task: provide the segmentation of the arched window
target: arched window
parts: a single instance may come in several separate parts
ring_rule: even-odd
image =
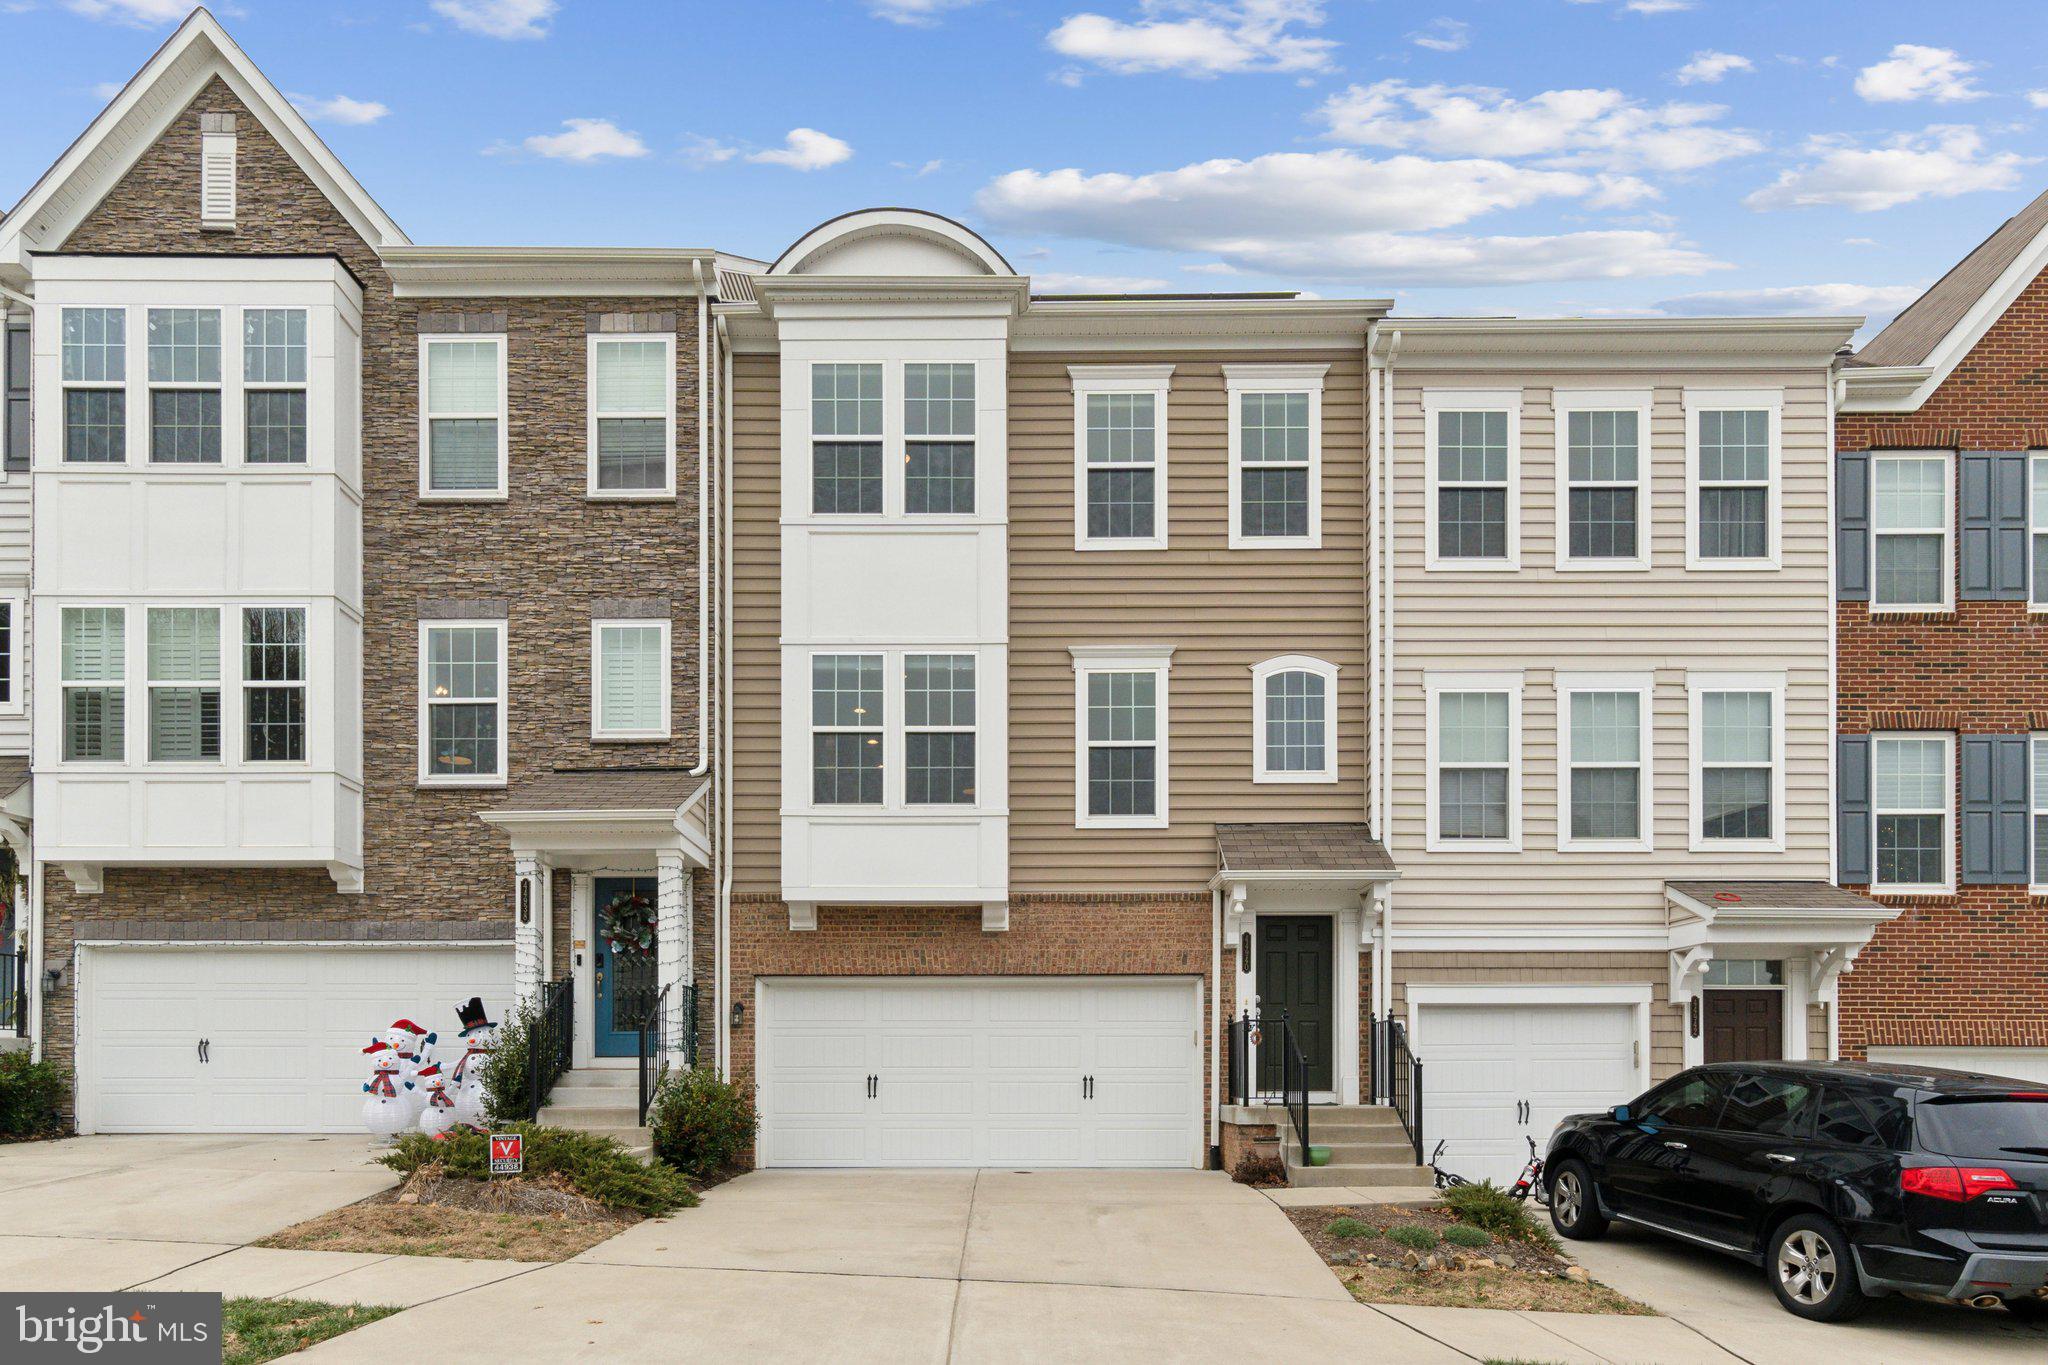
[[[1281,656],[1253,667],[1253,717],[1254,781],[1261,783],[1328,783],[1337,781],[1335,718],[1338,668],[1331,663],[1307,656]]]

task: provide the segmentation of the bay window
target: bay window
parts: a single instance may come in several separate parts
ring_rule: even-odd
[[[976,414],[974,364],[909,363],[904,366],[905,510],[907,514],[970,514],[975,510]]]
[[[812,390],[812,513],[878,515],[883,511],[883,427],[882,366],[878,364],[814,364],[811,368]]]
[[[147,612],[147,676],[150,762],[217,761],[221,756],[220,611],[215,607],[150,607]]]
[[[812,657],[811,705],[813,804],[880,806],[884,799],[885,757],[884,660],[880,654],[821,654]]]
[[[306,759],[306,609],[298,607],[252,607],[243,609],[243,654],[244,758],[250,763],[299,762]]]
[[[243,390],[245,421],[244,461],[253,464],[306,464],[308,457],[307,426],[307,312],[300,308],[249,308],[242,311],[244,341]]]
[[[62,460],[71,463],[124,463],[126,459],[127,410],[126,399],[126,311],[119,308],[66,308],[61,313],[61,376],[63,411]]]
[[[125,610],[120,607],[63,607],[60,620],[61,648],[60,676],[63,695],[63,758],[68,761],[121,761],[125,756]]]
[[[905,799],[906,805],[973,805],[976,797],[976,658],[966,654],[909,654],[904,659]]]
[[[222,463],[222,396],[221,315],[218,309],[186,308],[152,308],[147,311],[147,351],[150,421],[150,462],[155,463]]]

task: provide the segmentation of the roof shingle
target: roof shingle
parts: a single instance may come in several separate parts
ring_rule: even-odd
[[[1847,910],[1864,909],[1890,913],[1890,908],[1866,896],[1845,890],[1823,881],[1688,881],[1667,881],[1667,889],[1697,901],[1723,906],[1742,905],[1745,909],[1824,910]]]
[[[1227,872],[1393,872],[1396,865],[1363,822],[1278,822],[1219,824],[1216,828],[1220,867]]]

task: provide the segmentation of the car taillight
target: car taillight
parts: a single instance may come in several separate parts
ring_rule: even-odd
[[[2006,1171],[1996,1168],[1961,1168],[1945,1166],[1903,1168],[1900,1177],[1901,1192],[1961,1203],[1990,1191],[2018,1189],[2016,1183]]]

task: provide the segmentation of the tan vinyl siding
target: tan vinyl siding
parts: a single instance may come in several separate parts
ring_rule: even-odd
[[[780,791],[780,508],[779,361],[774,356],[736,355],[732,365],[733,486],[733,620],[732,771],[734,888],[737,893],[766,892],[779,895]]]
[[[1314,353],[1259,351],[1228,355],[1112,354],[1013,354],[1009,372],[1011,608],[1011,885],[1017,892],[1181,888],[1203,885],[1215,870],[1215,821],[1365,819],[1365,651],[1363,357],[1356,350]],[[1168,401],[1169,548],[1155,551],[1075,550],[1075,420],[1070,364],[1158,364],[1175,364]],[[1229,549],[1227,363],[1329,363],[1323,389],[1322,534],[1320,549]],[[1173,645],[1169,686],[1170,828],[1142,830],[1076,830],[1074,645]],[[1313,656],[1337,666],[1338,783],[1321,785],[1253,783],[1252,666],[1285,653]]]
[[[1395,657],[1391,852],[1404,873],[1396,892],[1401,924],[1413,930],[1440,925],[1664,927],[1661,883],[1684,876],[1826,879],[1828,875],[1829,621],[1826,395],[1823,372],[1702,371],[1643,373],[1399,372],[1395,400]],[[1758,572],[1688,572],[1685,567],[1686,495],[1685,388],[1783,389],[1781,569]],[[1785,853],[1689,852],[1687,674],[1701,671],[1786,673]],[[1557,493],[1552,393],[1554,388],[1653,390],[1650,488],[1652,567],[1649,572],[1559,572],[1555,566]],[[1426,852],[1426,674],[1433,672],[1522,670],[1522,853]],[[1425,389],[1521,390],[1520,569],[1503,573],[1426,572]],[[1558,713],[1555,674],[1559,672],[1653,672],[1654,852],[1559,852]]]
[[[1399,1018],[1407,1018],[1409,987],[1419,985],[1497,986],[1578,984],[1589,985],[1648,985],[1652,986],[1650,1082],[1654,1085],[1683,1068],[1683,1014],[1669,1002],[1668,962],[1664,953],[1595,952],[1482,953],[1478,952],[1398,952],[1393,959],[1394,1014]]]

